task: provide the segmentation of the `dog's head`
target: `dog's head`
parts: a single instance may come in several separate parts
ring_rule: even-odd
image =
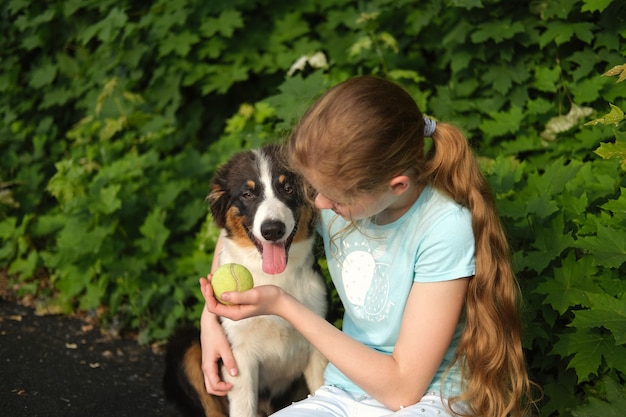
[[[267,145],[260,149],[241,152],[235,155],[225,164],[218,169],[213,179],[210,193],[208,197],[211,212],[215,222],[219,227],[225,229],[227,237],[243,247],[254,245],[262,256],[264,273],[278,274],[283,272],[287,265],[289,250],[293,242],[310,238],[314,231],[316,212],[305,195],[302,176],[288,168],[282,149],[279,145]]]

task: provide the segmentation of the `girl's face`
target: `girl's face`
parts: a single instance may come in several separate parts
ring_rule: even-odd
[[[387,197],[392,197],[386,193],[374,194],[362,194],[358,197],[347,202],[331,199],[321,192],[318,191],[315,200],[316,207],[320,209],[330,209],[347,220],[359,220],[374,217],[379,213],[383,211],[391,204],[392,200]]]
[[[396,200],[396,195],[390,191],[384,191],[373,193],[361,193],[355,198],[347,199],[345,193],[337,187],[332,185],[328,185],[316,178],[316,175],[305,175],[306,179],[317,192],[315,199],[315,206],[320,209],[330,209],[345,219],[354,221],[369,218],[374,218],[380,213],[389,208]]]

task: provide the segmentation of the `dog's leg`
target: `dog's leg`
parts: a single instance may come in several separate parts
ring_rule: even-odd
[[[233,387],[228,394],[229,404],[229,415],[232,417],[257,417],[258,399],[259,364],[257,363],[256,358],[241,354],[241,352],[234,351],[233,353],[237,362],[240,373],[237,377],[230,377],[227,372],[224,372],[224,379],[232,383]]]
[[[328,361],[317,349],[311,346],[311,353],[306,367],[303,372],[308,388],[311,393],[313,392],[323,385],[324,379],[323,374]]]

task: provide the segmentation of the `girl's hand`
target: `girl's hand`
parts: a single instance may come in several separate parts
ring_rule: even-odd
[[[201,330],[200,337],[202,353],[202,370],[204,377],[205,386],[207,393],[219,396],[225,396],[232,388],[232,383],[221,380],[219,370],[221,360],[226,370],[232,376],[236,376],[238,373],[237,365],[232,352],[231,347],[226,337],[224,330],[215,315],[211,313],[205,308],[202,313],[201,320]],[[205,288],[208,284],[207,279],[201,278],[200,282],[202,293],[205,294]]]
[[[226,305],[219,303],[215,297],[210,283],[205,280],[201,280],[201,288],[206,304],[206,308],[210,313],[236,321],[251,317],[263,315],[276,314],[279,309],[280,301],[283,297],[284,293],[282,289],[273,285],[267,285],[255,287],[245,292],[226,292],[221,295],[222,300],[229,302],[232,305]]]

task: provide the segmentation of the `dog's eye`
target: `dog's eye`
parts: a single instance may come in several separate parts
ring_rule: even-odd
[[[295,191],[294,187],[292,185],[288,184],[284,184],[284,190],[286,194],[290,195],[294,193]]]
[[[254,194],[252,192],[248,190],[249,191],[244,191],[242,194],[242,198],[248,200],[252,199],[254,198]]]

